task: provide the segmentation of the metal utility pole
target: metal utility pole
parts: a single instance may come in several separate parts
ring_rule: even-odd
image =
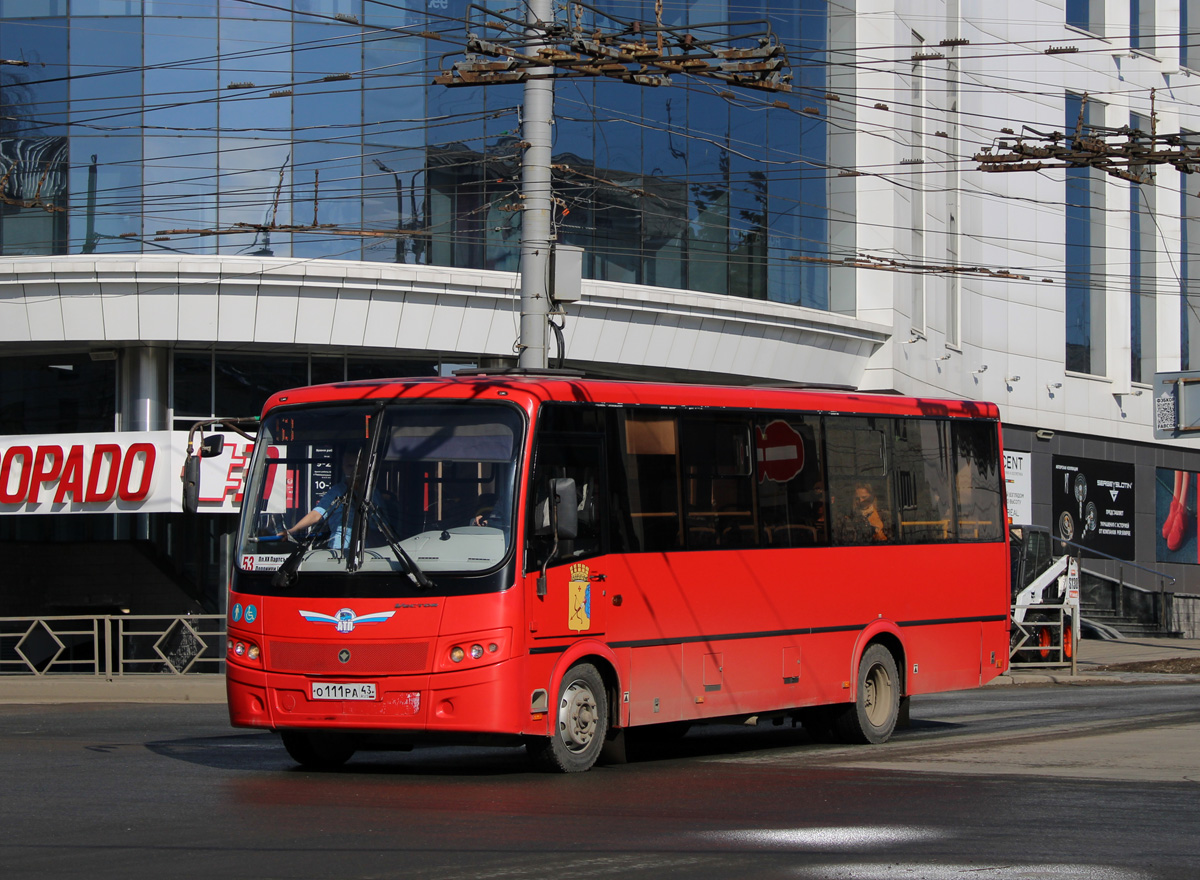
[[[552,0],[528,0],[525,20],[510,18],[503,12],[470,5],[486,17],[479,27],[502,32],[500,37],[485,40],[469,32],[466,59],[435,77],[434,82],[448,87],[523,83],[522,140],[520,291],[521,315],[517,365],[523,369],[545,369],[548,363],[547,338],[552,296],[549,279],[553,212],[551,137],[555,78],[607,78],[644,86],[670,85],[670,74],[708,78],[733,86],[776,92],[791,92],[791,76],[783,74],[787,56],[765,22],[715,23],[704,26],[713,30],[745,28],[743,32],[727,38],[753,45],[723,49],[662,22],[662,2],[657,3],[655,25],[620,21],[604,15],[617,29],[583,28],[585,4],[573,2],[574,26],[554,22]],[[762,25],[760,30],[750,30],[746,25]],[[498,60],[483,62],[480,55]]]
[[[520,282],[520,338],[518,346],[518,367],[525,369],[544,369],[548,366],[547,341],[549,306],[549,256],[551,240],[552,185],[551,180],[551,149],[554,85],[548,71],[533,70],[524,81],[522,137],[526,147],[522,166],[521,191],[523,210],[521,223]],[[546,22],[552,19],[552,0],[530,0],[527,7],[525,32],[534,52],[543,45],[546,35]]]

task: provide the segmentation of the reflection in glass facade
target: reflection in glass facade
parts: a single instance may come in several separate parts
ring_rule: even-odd
[[[431,80],[464,54],[467,0],[296,0],[290,10],[229,0],[0,0],[0,58],[27,60],[28,66],[0,66],[0,253],[8,255],[171,251],[396,262],[515,271],[518,265],[521,85],[444,88]],[[560,80],[556,90],[554,154],[557,238],[586,249],[585,273],[592,278],[696,290],[828,308],[828,243],[827,4],[816,0],[664,0],[663,22],[681,28],[732,20],[765,22],[787,50],[795,91],[791,96],[726,87],[718,82],[676,77],[673,86],[654,88],[587,78]],[[654,2],[596,4],[616,17],[654,21]],[[706,27],[696,35],[720,40],[723,29]]]

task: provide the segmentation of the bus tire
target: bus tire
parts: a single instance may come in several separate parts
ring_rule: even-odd
[[[901,693],[900,680],[895,660],[890,651],[881,644],[873,644],[867,648],[859,663],[856,701],[843,711],[837,722],[837,733],[842,740],[849,743],[876,744],[885,742],[890,738],[898,720]]]
[[[553,772],[582,772],[591,768],[599,757],[607,736],[609,711],[607,693],[602,677],[596,668],[588,663],[580,663],[571,667],[563,677],[554,711],[552,735],[548,737],[540,737],[527,743],[527,749],[534,760],[541,768]]]
[[[319,770],[331,770],[342,766],[357,750],[350,738],[340,734],[319,731],[313,732],[290,730],[281,731],[281,737],[285,748],[292,759],[305,768]]]

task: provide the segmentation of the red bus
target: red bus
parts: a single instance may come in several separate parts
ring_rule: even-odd
[[[618,754],[629,729],[672,730],[711,719],[786,718],[851,742],[887,741],[913,695],[978,686],[1007,669],[1009,635],[1009,563],[998,412],[994,404],[798,390],[627,383],[551,377],[484,376],[346,383],[282,391],[265,404],[247,483],[228,604],[228,703],[233,725],[278,730],[290,755],[302,765],[337,766],[359,749],[408,748],[421,741],[523,743],[539,764],[556,771],[586,771],[606,747]]]

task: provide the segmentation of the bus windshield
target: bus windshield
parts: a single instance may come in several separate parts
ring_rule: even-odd
[[[516,470],[523,428],[521,412],[503,404],[457,403],[435,404],[398,402],[280,408],[263,420],[244,504],[237,562],[241,571],[284,571],[300,579],[306,572],[405,575],[428,587],[425,575],[478,573],[494,568],[504,560],[511,548]]]

